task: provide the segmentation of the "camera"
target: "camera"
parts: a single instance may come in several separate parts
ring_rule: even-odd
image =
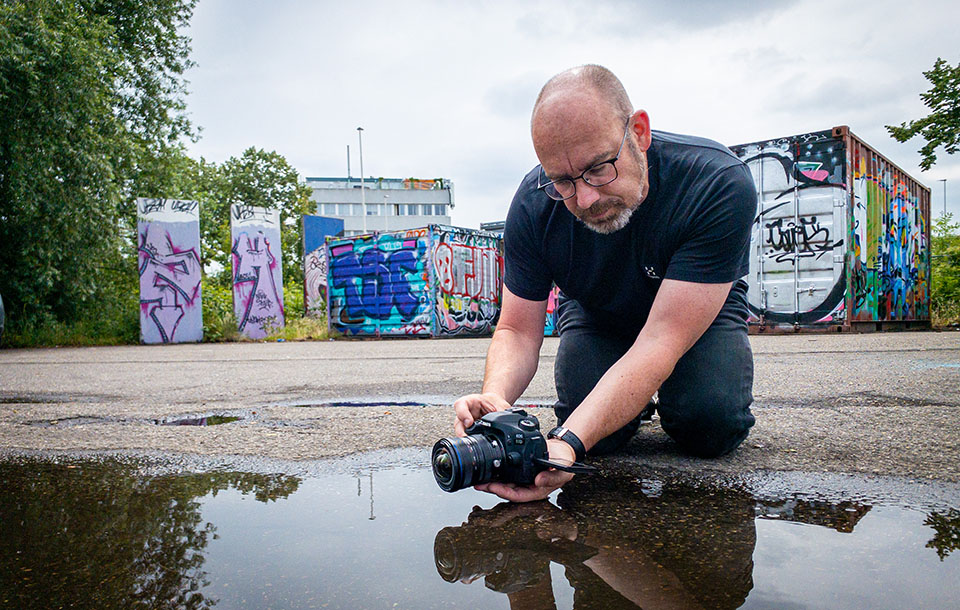
[[[538,419],[518,407],[486,414],[467,428],[465,437],[442,438],[434,445],[431,460],[436,481],[444,491],[453,492],[467,487],[492,481],[510,482],[522,485],[531,485],[540,471],[553,466],[547,460],[547,446],[545,436],[541,433]]]

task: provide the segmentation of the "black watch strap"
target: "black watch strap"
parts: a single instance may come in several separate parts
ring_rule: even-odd
[[[548,432],[547,439],[559,439],[571,446],[575,453],[575,461],[581,462],[585,459],[586,452],[585,448],[581,440],[570,430],[563,426],[557,426]]]

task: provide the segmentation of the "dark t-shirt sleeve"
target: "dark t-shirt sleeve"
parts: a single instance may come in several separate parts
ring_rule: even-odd
[[[748,168],[742,164],[729,167],[722,171],[699,193],[688,195],[698,200],[689,202],[691,213],[684,223],[686,228],[679,233],[680,241],[669,262],[664,278],[701,283],[723,283],[737,280],[749,272],[749,251],[751,227],[756,214],[757,202],[756,188]]]
[[[552,287],[552,280],[544,259],[541,241],[542,232],[534,232],[534,220],[531,216],[534,202],[529,201],[539,193],[532,187],[528,176],[521,184],[511,204],[505,224],[504,235],[505,268],[504,283],[512,293],[524,299],[535,301],[546,300]]]

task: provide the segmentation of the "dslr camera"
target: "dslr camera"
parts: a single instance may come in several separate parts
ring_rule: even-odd
[[[466,436],[443,438],[434,444],[431,459],[433,473],[438,484],[444,491],[451,492],[475,485],[495,481],[525,485],[531,485],[540,471],[552,468],[578,473],[593,471],[591,467],[580,464],[560,464],[549,460],[546,441],[536,417],[519,408],[510,409],[486,414],[466,429]]]

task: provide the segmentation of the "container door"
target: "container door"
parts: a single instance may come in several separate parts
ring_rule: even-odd
[[[756,323],[779,325],[840,324],[844,319],[845,272],[844,265],[847,193],[844,182],[844,158],[841,141],[826,137],[822,134],[809,134],[803,137],[741,147],[738,152],[751,169],[757,187],[759,204],[751,239],[751,266],[749,278],[749,303]]]

